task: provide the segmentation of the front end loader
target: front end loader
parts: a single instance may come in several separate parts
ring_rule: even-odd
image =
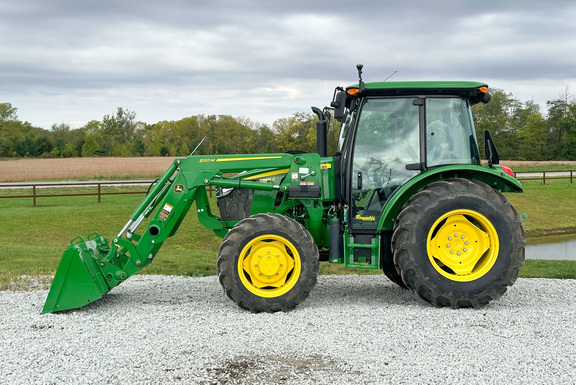
[[[490,101],[487,85],[476,82],[397,82],[363,83],[359,66],[359,83],[345,88],[337,87],[330,108],[312,110],[318,115],[318,153],[191,156],[176,160],[154,185],[117,235],[109,240],[96,233],[73,239],[64,253],[42,312],[55,312],[78,308],[95,301],[152,262],[167,239],[175,234],[194,202],[199,223],[223,238],[217,261],[219,279],[227,295],[241,307],[254,312],[289,311],[305,300],[315,285],[321,260],[354,268],[380,269],[397,285],[412,290],[423,299],[435,305],[455,308],[484,306],[504,293],[514,282],[523,263],[525,238],[520,217],[501,192],[522,192],[522,187],[507,168],[499,165],[498,153],[489,132],[485,136],[487,166],[482,166],[470,108],[472,104]],[[341,122],[339,152],[329,158],[326,153],[327,113]],[[211,209],[206,188],[215,188],[217,192],[218,216]]]

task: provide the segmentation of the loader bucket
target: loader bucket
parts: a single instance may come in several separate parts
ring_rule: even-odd
[[[100,298],[110,290],[98,265],[97,258],[102,258],[108,248],[106,239],[95,233],[89,236],[86,242],[80,237],[73,239],[70,246],[66,249],[61,260],[41,314],[72,309],[84,306]]]

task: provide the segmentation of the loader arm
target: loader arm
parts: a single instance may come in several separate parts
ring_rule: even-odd
[[[222,238],[235,223],[224,222],[211,211],[206,188],[210,186],[230,188],[246,188],[258,191],[273,191],[284,192],[285,198],[275,209],[282,213],[295,206],[302,205],[308,213],[306,221],[312,235],[319,241],[325,238],[322,228],[322,218],[324,211],[322,201],[333,197],[333,188],[327,188],[323,195],[320,191],[322,182],[332,183],[327,174],[332,168],[325,165],[332,161],[325,157],[322,162],[318,154],[267,154],[249,156],[245,155],[195,156],[175,160],[134,211],[125,225],[111,242],[96,233],[90,234],[86,241],[81,237],[75,238],[65,252],[59,266],[43,309],[42,313],[66,310],[81,307],[100,298],[110,290],[151,263],[166,240],[175,234],[191,206],[195,201],[199,222]],[[278,184],[255,177],[277,173],[290,173],[291,177]],[[309,186],[318,186],[313,191],[319,193],[307,194]]]

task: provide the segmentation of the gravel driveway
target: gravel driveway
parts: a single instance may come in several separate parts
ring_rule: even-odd
[[[193,278],[138,275],[114,289],[101,300],[84,308],[64,313],[39,315],[48,291],[0,292],[0,361],[0,384],[151,384],[162,383],[203,384],[556,384],[576,384],[576,280],[521,279],[499,300],[480,310],[456,310],[435,308],[394,285],[382,276],[320,276],[318,284],[307,301],[290,313],[254,314],[242,310],[225,297],[216,277]]]

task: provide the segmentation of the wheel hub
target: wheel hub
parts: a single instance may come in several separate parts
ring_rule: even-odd
[[[279,241],[262,242],[261,241],[254,244],[245,258],[242,265],[243,269],[250,277],[253,286],[257,288],[270,287],[278,288],[284,285],[290,273],[294,267],[294,261],[283,243]]]
[[[487,272],[495,261],[498,253],[498,242],[495,230],[491,223],[483,216],[476,212],[468,210],[455,210],[444,215],[436,221],[429,233],[428,246],[428,254],[433,265],[440,273],[454,280],[469,280],[478,278]],[[491,243],[491,236],[496,241]]]

